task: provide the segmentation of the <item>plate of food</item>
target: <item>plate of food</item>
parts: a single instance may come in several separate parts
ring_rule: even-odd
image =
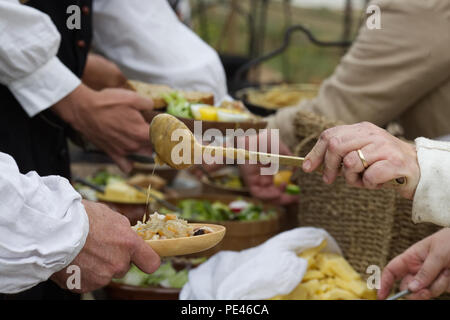
[[[338,254],[322,251],[327,246],[327,242],[323,240],[323,243],[317,247],[308,249],[300,253],[298,256],[304,259],[308,262],[308,266],[307,270],[298,286],[291,292],[286,295],[280,295],[272,298],[272,300],[376,300],[376,290],[369,289],[367,283],[356,271],[344,257]]]
[[[220,106],[215,106],[214,97],[211,93],[197,92],[178,91],[167,86],[154,85],[132,80],[128,84],[129,89],[133,90],[143,97],[151,98],[155,103],[154,111],[143,112],[144,117],[150,122],[157,114],[165,112],[174,116],[184,122],[191,131],[194,131],[194,121],[202,121],[202,133],[207,130],[213,128],[225,133],[227,129],[243,129],[244,131],[250,129],[262,129],[267,126],[267,122],[260,117],[255,115],[248,110],[242,102],[238,101],[223,101]]]
[[[211,173],[207,176],[205,175],[201,177],[201,181],[203,186],[204,193],[211,193],[215,194],[219,193],[232,194],[244,196],[249,196],[250,193],[239,173],[239,170],[235,167],[227,167]]]
[[[276,111],[282,108],[298,105],[303,99],[312,99],[316,97],[319,90],[319,86],[314,84],[283,84],[279,85],[269,85],[258,87],[252,87],[241,89],[235,93],[235,98],[243,101],[249,110],[255,114],[262,116],[267,116],[276,113]]]
[[[206,261],[206,257],[191,259],[183,258],[170,258],[162,260],[160,268],[152,274],[147,274],[138,269],[134,264],[122,279],[114,279],[105,289],[106,294],[108,299],[119,300],[178,300],[182,288],[188,281],[188,272]]]
[[[77,183],[75,185],[76,190],[85,198],[92,201],[98,201],[110,203],[144,205],[147,203],[147,192],[150,192],[149,203],[154,202],[154,197],[164,198],[164,194],[158,190],[164,190],[167,181],[157,176],[139,174],[133,175],[129,177],[125,177],[120,174],[112,172],[105,168],[99,170],[93,174],[88,176],[84,179],[78,180],[84,180],[97,187],[96,190],[88,186]],[[147,191],[149,185],[153,187]],[[98,192],[99,188],[103,192]]]
[[[197,196],[177,196],[167,197],[166,200],[179,208],[177,214],[181,218],[201,225],[208,224],[221,225],[226,228],[226,234],[221,242],[206,252],[202,253],[203,256],[210,256],[221,250],[233,250],[237,251],[253,247],[262,243],[278,233],[285,218],[285,212],[283,208],[274,206],[251,198],[228,194],[204,194]],[[170,210],[157,206],[159,213],[171,212]]]
[[[75,178],[74,183],[75,189],[81,194],[84,199],[101,202],[105,204],[113,210],[118,212],[127,217],[132,225],[136,224],[143,217],[147,210],[147,192],[149,192],[148,204],[152,205],[159,199],[164,199],[166,194],[162,192],[169,192],[166,187],[167,181],[156,175],[142,174],[137,174],[127,177],[120,172],[116,167],[105,166],[101,167],[93,165],[94,169],[89,166],[81,166],[77,166],[75,171],[74,169],[75,176],[84,178]],[[147,189],[150,184],[152,186],[150,190]],[[91,186],[88,186],[86,182]]]
[[[149,220],[139,221],[132,229],[149,244],[156,253],[162,257],[170,257],[183,255],[187,255],[200,252],[205,251],[215,246],[222,241],[226,232],[226,227],[219,225],[198,223],[190,224],[185,220],[178,217],[174,214],[169,214],[163,215],[156,212],[149,216]]]

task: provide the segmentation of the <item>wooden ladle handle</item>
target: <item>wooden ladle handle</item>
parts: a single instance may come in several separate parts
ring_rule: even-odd
[[[202,146],[203,150],[208,150],[213,156],[215,151],[220,151],[225,156],[234,159],[254,160],[256,162],[260,162],[267,163],[271,160],[277,160],[280,165],[297,167],[302,168],[305,158],[301,157],[289,156],[283,155],[271,154],[259,152],[249,151],[242,149],[229,148],[206,146]],[[394,179],[388,183],[394,186],[402,186],[407,183],[407,179],[404,177],[400,178]],[[322,172],[324,168],[320,167],[316,172]]]

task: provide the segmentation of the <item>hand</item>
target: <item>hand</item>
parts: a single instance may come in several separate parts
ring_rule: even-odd
[[[420,173],[415,146],[394,137],[384,130],[370,123],[365,122],[359,124],[335,127],[324,131],[314,148],[307,156],[303,168],[305,172],[311,172],[319,168],[323,163],[323,180],[328,184],[333,183],[341,171],[348,184],[358,187],[364,187],[370,189],[376,189],[381,187],[386,183],[399,178],[407,178],[407,183],[398,190],[402,196],[408,199],[413,199],[420,177]],[[357,150],[361,150],[369,166],[366,170],[358,155]]]
[[[82,80],[84,84],[85,84],[92,89],[97,90],[102,90],[108,88],[124,88],[126,85],[127,79],[116,64],[97,54],[90,53],[88,56]]]
[[[249,189],[252,196],[264,201],[269,201],[272,203],[280,205],[287,205],[298,202],[299,197],[294,195],[290,195],[285,192],[286,186],[287,185],[275,186],[274,181],[274,175],[261,175],[261,171],[262,165],[257,165],[245,164],[239,166],[243,178],[246,185]],[[259,144],[263,141],[267,141],[267,152],[269,153],[273,152],[271,149],[270,131],[263,131],[258,137]],[[280,141],[278,141],[279,149],[279,154],[286,155],[292,155],[287,146]],[[245,148],[249,150],[249,139],[247,136],[245,143]]]
[[[113,278],[122,278],[128,272],[131,262],[144,272],[148,273],[152,273],[158,269],[160,264],[160,258],[143,239],[138,236],[136,232],[132,230],[127,218],[113,211],[104,205],[86,201],[82,201],[88,215],[90,228],[85,245],[76,258],[72,261],[71,265],[77,265],[81,270],[81,289],[74,292],[83,293],[90,292],[100,288],[110,283]],[[67,274],[67,268],[54,274],[51,279],[63,288],[67,288],[67,279],[70,274]]]
[[[408,289],[414,293],[407,298],[412,299],[430,299],[441,295],[446,292],[450,292],[450,229],[447,228],[419,242],[391,261],[386,267],[383,272],[381,280],[381,288],[378,294],[379,299],[385,299],[388,295],[395,281],[402,279],[401,286],[401,290]]]
[[[106,152],[119,166],[123,171],[128,172],[132,170],[132,162],[126,159],[126,155],[132,153],[140,152],[144,149],[150,149],[149,125],[144,119],[140,111],[151,110],[153,106],[153,101],[143,98],[131,91],[123,89],[106,89],[99,92],[91,90],[84,85],[80,85],[77,89],[56,104],[52,109],[64,120],[70,124],[96,146]]]

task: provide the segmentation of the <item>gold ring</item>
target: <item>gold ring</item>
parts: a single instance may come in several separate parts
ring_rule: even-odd
[[[360,159],[363,165],[364,169],[366,169],[370,166],[369,165],[367,161],[364,156],[364,155],[360,149],[358,149],[357,152]]]

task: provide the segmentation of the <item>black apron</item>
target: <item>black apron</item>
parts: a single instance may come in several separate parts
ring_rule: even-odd
[[[27,115],[22,107],[7,88],[0,85],[0,151],[11,155],[16,161],[21,172],[25,174],[30,171],[36,171],[40,176],[59,175],[70,179],[70,162],[67,141],[67,137],[72,129],[50,110],[45,111],[31,118]],[[81,78],[85,65],[92,37],[92,0],[31,0],[24,3],[27,5],[33,7],[49,15],[61,35],[61,43],[58,53],[58,58],[74,73]],[[2,297],[8,299],[75,299],[80,297],[59,289],[52,281],[47,281],[26,292],[16,295]],[[81,30],[69,30],[67,26],[67,20],[71,15],[66,13],[69,5],[77,5],[81,8]]]

